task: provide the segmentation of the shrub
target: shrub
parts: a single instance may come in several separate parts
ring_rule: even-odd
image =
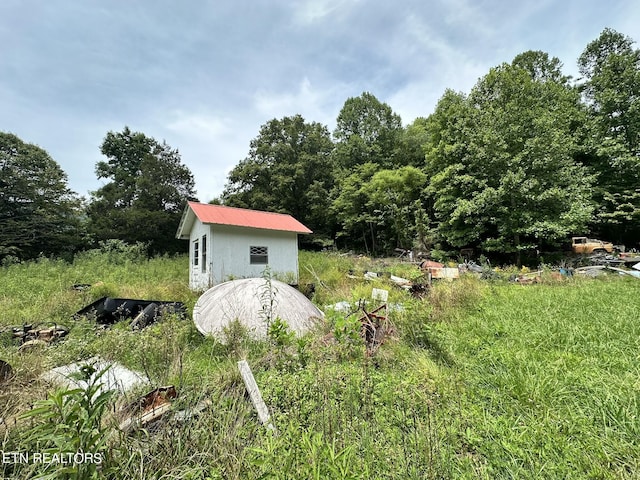
[[[98,248],[83,252],[76,256],[76,259],[89,259],[98,257],[102,257],[111,265],[118,265],[128,262],[126,261],[135,263],[144,261],[148,258],[147,251],[148,245],[141,242],[130,244],[124,241],[117,239],[109,239],[98,242]]]
[[[51,458],[50,462],[34,462],[26,467],[36,470],[39,479],[83,479],[102,478],[106,464],[108,431],[102,424],[103,416],[114,392],[102,390],[101,378],[108,369],[97,372],[93,366],[87,364],[81,368],[78,379],[87,383],[84,388],[57,390],[45,400],[37,402],[36,407],[21,416],[34,421],[26,433],[27,452],[38,452],[45,458]]]

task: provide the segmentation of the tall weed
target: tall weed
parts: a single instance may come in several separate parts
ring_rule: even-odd
[[[103,478],[108,466],[108,442],[110,430],[102,424],[103,418],[114,392],[103,391],[100,379],[107,371],[96,372],[93,366],[85,365],[81,369],[77,379],[84,382],[86,386],[67,390],[59,389],[52,393],[48,399],[37,402],[35,407],[23,414],[21,418],[33,421],[14,447],[14,452],[25,452],[31,456],[31,460],[23,463],[17,462],[11,465],[14,470],[12,474],[19,474],[25,477],[45,479],[75,479],[79,480]]]

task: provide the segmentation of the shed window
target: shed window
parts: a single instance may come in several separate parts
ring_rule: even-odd
[[[196,240],[193,243],[193,264],[194,266],[198,266],[199,262],[199,242],[200,241]]]
[[[207,236],[203,234],[202,239],[202,262],[201,269],[202,273],[205,273],[207,269],[206,265],[207,259]]]
[[[268,247],[264,246],[250,246],[250,264],[264,265],[268,264]]]

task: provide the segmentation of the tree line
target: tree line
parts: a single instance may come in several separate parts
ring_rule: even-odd
[[[111,239],[144,244],[150,254],[176,253],[184,251],[184,243],[175,239],[175,233],[187,200],[195,200],[195,182],[189,169],[182,164],[179,152],[166,144],[125,127],[122,132],[108,132],[101,146],[101,152],[107,159],[97,163],[95,171],[98,178],[107,180],[104,185],[92,193],[89,200],[79,197],[68,188],[66,174],[44,149],[24,142],[14,134],[0,132],[0,259],[4,263],[46,255],[54,255],[69,258],[77,251],[97,246]]]
[[[251,144],[250,154],[231,171],[221,201],[226,204],[292,213],[318,234],[316,238],[343,247],[382,253],[398,247],[451,252],[470,246],[489,253],[507,254],[518,262],[522,253],[559,249],[571,235],[590,233],[637,247],[640,233],[640,55],[631,38],[606,28],[597,39],[588,44],[577,62],[581,77],[577,82],[563,74],[561,61],[541,51],[527,51],[492,69],[478,81],[468,94],[446,90],[430,116],[418,118],[405,128],[390,107],[369,93],[345,101],[332,136],[322,124],[305,122],[300,115],[267,121]]]
[[[522,253],[559,248],[572,235],[590,233],[618,243],[637,247],[640,231],[640,54],[631,38],[606,28],[597,39],[589,43],[577,61],[581,78],[576,81],[563,74],[561,61],[542,51],[527,51],[488,71],[468,93],[446,90],[430,115],[403,126],[400,116],[369,92],[347,99],[338,115],[333,133],[323,124],[295,115],[267,121],[250,144],[248,154],[229,174],[224,191],[215,203],[291,214],[315,232],[303,240],[307,246],[349,248],[380,255],[396,248],[451,252],[470,247],[520,260]],[[9,134],[0,134],[0,255],[28,258],[41,253],[58,254],[110,238],[147,243],[152,253],[183,251],[184,246],[173,238],[186,200],[195,199],[193,177],[175,149],[126,127],[121,133],[108,132],[100,149],[107,159],[96,164],[96,175],[109,181],[83,202],[67,189],[65,174],[46,152]]]

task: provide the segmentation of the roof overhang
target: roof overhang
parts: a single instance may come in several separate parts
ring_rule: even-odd
[[[190,237],[190,233],[196,218],[195,214],[188,204],[185,207],[175,236],[177,239],[188,240]]]

